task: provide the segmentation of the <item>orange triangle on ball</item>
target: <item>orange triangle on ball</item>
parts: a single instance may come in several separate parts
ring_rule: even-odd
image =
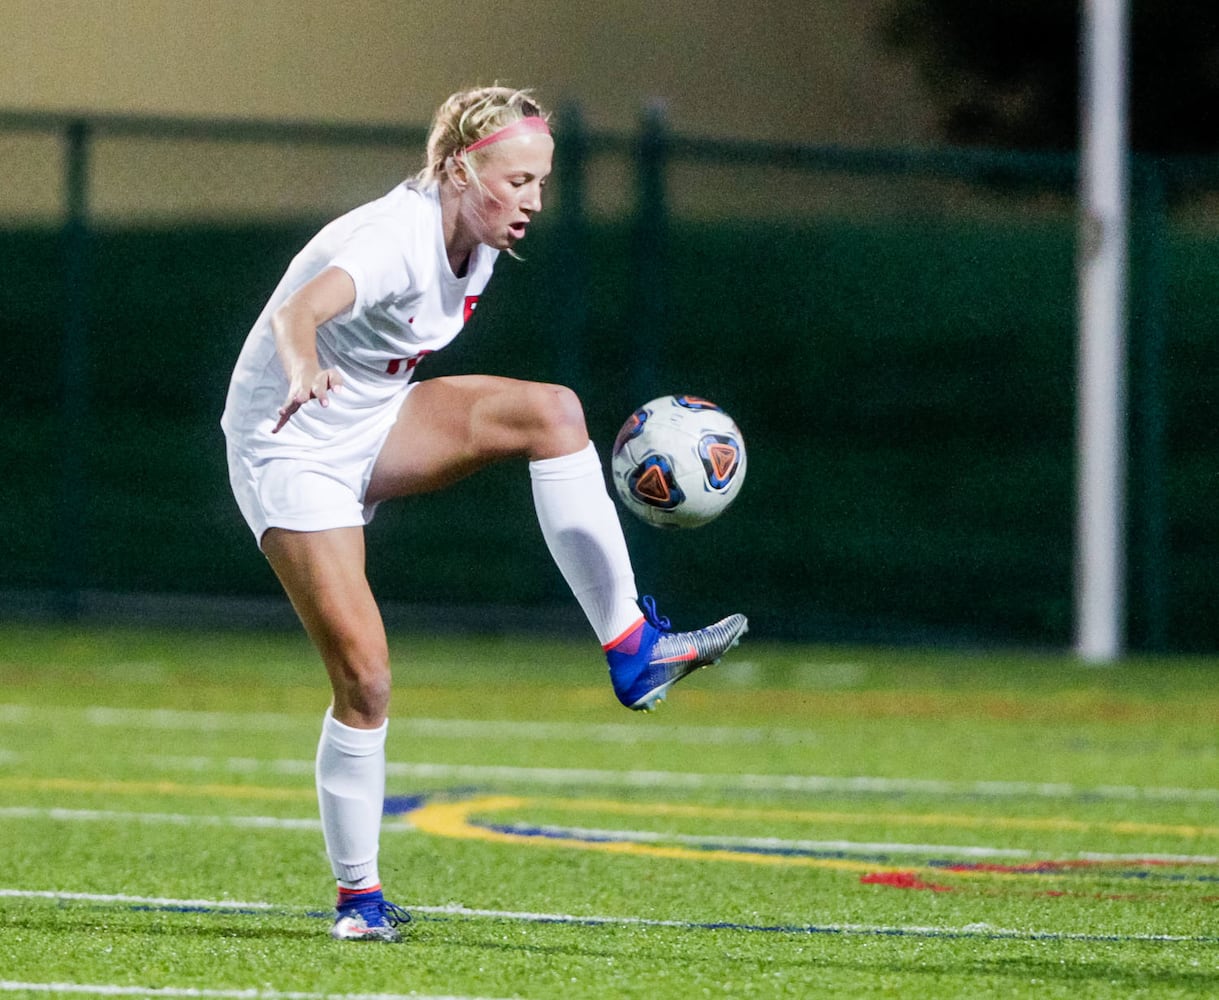
[[[719,444],[713,443],[708,446],[707,453],[717,479],[725,479],[731,474],[737,461],[737,450],[734,446],[727,444]]]
[[[663,472],[655,465],[643,471],[635,485],[636,493],[641,496],[660,503],[667,503],[671,497],[669,485]]]

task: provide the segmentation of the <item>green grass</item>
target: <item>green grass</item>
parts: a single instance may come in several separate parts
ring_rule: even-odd
[[[1054,656],[897,651],[748,642],[721,666],[684,682],[655,716],[630,715],[613,703],[594,643],[393,635],[398,684],[389,741],[391,812],[383,828],[381,868],[390,896],[416,912],[406,943],[396,947],[335,944],[326,936],[332,891],[315,819],[311,760],[327,692],[309,645],[295,634],[5,626],[0,639],[0,995],[94,994],[280,997],[305,993],[544,998],[829,997],[1199,997],[1219,994],[1219,705],[1213,660],[1141,660],[1097,670]]]

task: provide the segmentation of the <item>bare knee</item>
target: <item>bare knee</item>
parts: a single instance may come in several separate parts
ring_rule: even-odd
[[[334,716],[339,722],[359,728],[375,728],[385,720],[388,710],[391,687],[391,675],[387,648],[383,640],[358,637],[335,637],[323,651],[334,694]]]
[[[535,430],[529,450],[529,459],[544,459],[573,453],[588,445],[588,436],[583,407],[576,393],[567,387],[553,384],[535,383],[528,387],[526,404]]]

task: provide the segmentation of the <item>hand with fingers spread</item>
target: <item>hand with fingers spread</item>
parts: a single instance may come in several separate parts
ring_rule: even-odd
[[[271,433],[277,433],[300,407],[315,398],[323,408],[329,405],[329,393],[342,387],[345,381],[337,368],[322,368],[318,360],[317,343],[317,330],[320,325],[349,309],[355,299],[355,284],[347,273],[337,267],[328,267],[294,292],[272,315],[271,325],[277,351],[289,382],[289,392],[278,412],[278,420]]]
[[[298,366],[294,371],[288,395],[284,403],[278,410],[278,420],[271,433],[277,433],[303,404],[312,399],[316,399],[323,408],[329,406],[329,393],[343,387],[343,379],[340,372],[333,368],[321,369],[315,363]]]

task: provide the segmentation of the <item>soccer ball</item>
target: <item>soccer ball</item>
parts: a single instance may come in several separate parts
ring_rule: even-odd
[[[742,433],[730,416],[714,403],[692,395],[668,395],[652,400],[635,411],[623,425],[613,444],[611,468],[616,491],[626,508],[650,525],[665,528],[690,528],[704,525],[720,515],[737,496],[746,474],[746,454]]]

